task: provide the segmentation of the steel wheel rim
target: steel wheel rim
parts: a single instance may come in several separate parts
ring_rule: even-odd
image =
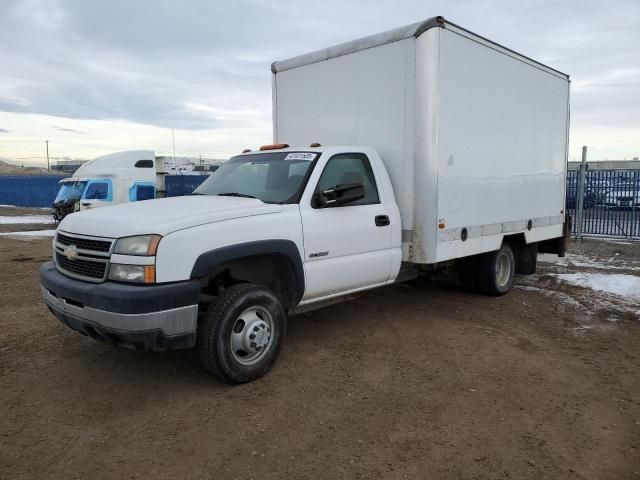
[[[259,306],[254,306],[245,310],[235,321],[232,330],[230,341],[231,352],[235,360],[239,363],[246,366],[258,364],[270,350],[273,344],[273,330],[274,324],[272,316],[267,310]]]
[[[506,286],[508,282],[510,277],[511,271],[510,259],[506,253],[499,253],[496,263],[496,281],[498,285],[502,287]]]

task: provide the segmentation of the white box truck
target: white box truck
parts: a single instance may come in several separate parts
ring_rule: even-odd
[[[564,210],[570,80],[564,74],[437,17],[430,20],[273,64],[273,110],[275,143],[229,159],[190,196],[155,200],[81,212],[64,218],[53,241],[54,260],[41,267],[42,294],[51,311],[70,328],[98,339],[149,350],[197,347],[204,366],[228,382],[246,382],[264,375],[276,361],[290,314],[322,306],[358,292],[413,278],[427,269],[457,269],[465,288],[497,296],[510,290],[515,273],[533,273],[538,250],[564,255],[569,223]]]

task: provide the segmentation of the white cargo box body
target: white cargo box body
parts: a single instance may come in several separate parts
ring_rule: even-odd
[[[389,172],[402,218],[403,260],[418,263],[434,263],[498,249],[505,234],[524,233],[527,243],[562,236],[568,137],[569,87],[568,76],[450,23],[439,17],[273,64],[274,143],[364,146],[376,148]]]

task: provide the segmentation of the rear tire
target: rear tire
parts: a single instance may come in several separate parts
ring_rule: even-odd
[[[228,288],[209,306],[203,319],[198,327],[197,346],[200,358],[205,368],[223,380],[230,383],[243,383],[255,380],[263,376],[271,369],[277,358],[286,330],[286,312],[276,295],[267,288],[253,284],[238,284]]]
[[[478,257],[477,266],[477,278],[480,291],[486,294],[496,296],[500,296],[510,291],[513,283],[515,272],[515,257],[512,249],[510,245],[505,243],[499,250],[483,254]]]

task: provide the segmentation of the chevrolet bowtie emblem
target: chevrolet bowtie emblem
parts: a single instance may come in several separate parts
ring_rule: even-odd
[[[69,260],[73,260],[77,259],[78,255],[78,253],[75,245],[71,245],[66,247],[63,251],[63,255]]]

